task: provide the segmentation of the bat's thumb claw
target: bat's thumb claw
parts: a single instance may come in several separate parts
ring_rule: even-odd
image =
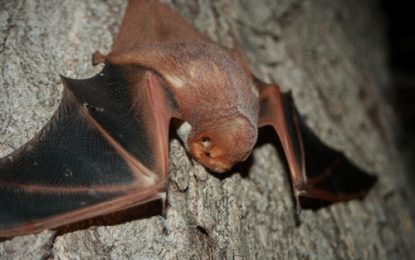
[[[92,63],[94,66],[105,62],[106,58],[107,57],[98,51],[96,51],[92,56]]]

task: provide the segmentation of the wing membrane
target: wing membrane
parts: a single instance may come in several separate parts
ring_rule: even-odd
[[[136,205],[157,197],[165,186],[167,173],[167,157],[161,153],[167,153],[168,126],[170,118],[169,112],[157,110],[152,103],[156,100],[161,103],[165,102],[161,89],[157,93],[156,88],[163,88],[155,76],[150,76],[153,80],[149,83],[146,72],[138,67],[134,69],[107,64],[101,73],[91,79],[83,80],[75,80],[63,78],[65,88],[63,98],[57,111],[51,120],[38,136],[20,149],[0,160],[0,237],[38,231],[42,228],[48,228]],[[161,109],[167,109],[167,101]],[[106,205],[106,209],[101,208]]]
[[[365,172],[345,157],[343,153],[331,148],[322,142],[306,125],[297,111],[294,103],[290,94],[284,94],[280,92],[278,85],[267,85],[259,82],[259,88],[261,99],[260,119],[259,125],[262,126],[270,125],[275,129],[282,145],[288,164],[298,207],[316,209],[330,204],[334,202],[343,201],[364,197],[376,181],[376,177]]]

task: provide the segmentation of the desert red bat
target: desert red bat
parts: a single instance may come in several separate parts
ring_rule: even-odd
[[[162,198],[168,183],[168,151],[169,129],[172,120],[180,123],[178,129],[188,151],[195,160],[213,172],[223,173],[248,157],[257,141],[258,128],[269,126],[274,129],[285,154],[298,207],[307,208],[310,200],[320,201],[327,204],[363,197],[375,182],[375,177],[364,172],[354,165],[341,153],[323,144],[304,123],[297,111],[290,94],[281,93],[277,84],[266,84],[252,74],[243,55],[238,51],[220,46],[196,30],[171,8],[156,1],[130,0],[119,32],[110,52],[105,55],[97,52],[93,56],[93,64],[105,63],[103,70],[92,78],[80,80],[61,77],[64,88],[62,100],[59,107],[49,122],[33,140],[0,161],[0,238],[31,233],[106,214]]]

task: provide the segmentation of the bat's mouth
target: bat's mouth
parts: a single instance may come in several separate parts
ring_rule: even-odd
[[[225,150],[224,152],[220,147],[214,147],[208,150],[202,147],[196,147],[198,146],[202,146],[201,144],[193,143],[190,147],[191,153],[196,160],[204,166],[213,171],[219,173],[223,173],[228,171],[237,163],[242,160],[234,159],[235,160],[230,160],[226,158]]]
[[[244,160],[248,157],[256,141],[257,133],[257,129],[253,126],[243,117],[237,116],[231,119],[222,120],[217,123],[206,128],[196,133],[192,133],[188,143],[189,150],[193,157],[200,163],[214,172],[222,173],[230,170],[235,164]]]

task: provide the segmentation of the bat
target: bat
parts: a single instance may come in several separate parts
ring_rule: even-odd
[[[158,199],[162,199],[168,183],[168,151],[169,129],[172,120],[179,122],[177,131],[188,151],[195,160],[213,172],[224,173],[248,157],[257,141],[259,128],[272,126],[285,155],[292,183],[293,193],[298,208],[316,208],[336,202],[364,197],[376,181],[376,177],[363,171],[349,161],[342,153],[327,146],[308,128],[299,114],[290,93],[282,93],[277,84],[266,84],[252,74],[242,53],[236,50],[223,47],[197,31],[171,8],[156,1],[130,0],[120,28],[110,52],[106,55],[96,52],[92,59],[93,64],[104,64],[102,71],[92,78],[79,80],[60,76],[64,87],[62,100],[56,112],[44,128],[29,142],[0,161],[0,237],[8,237],[37,232],[94,217],[115,212]]]

